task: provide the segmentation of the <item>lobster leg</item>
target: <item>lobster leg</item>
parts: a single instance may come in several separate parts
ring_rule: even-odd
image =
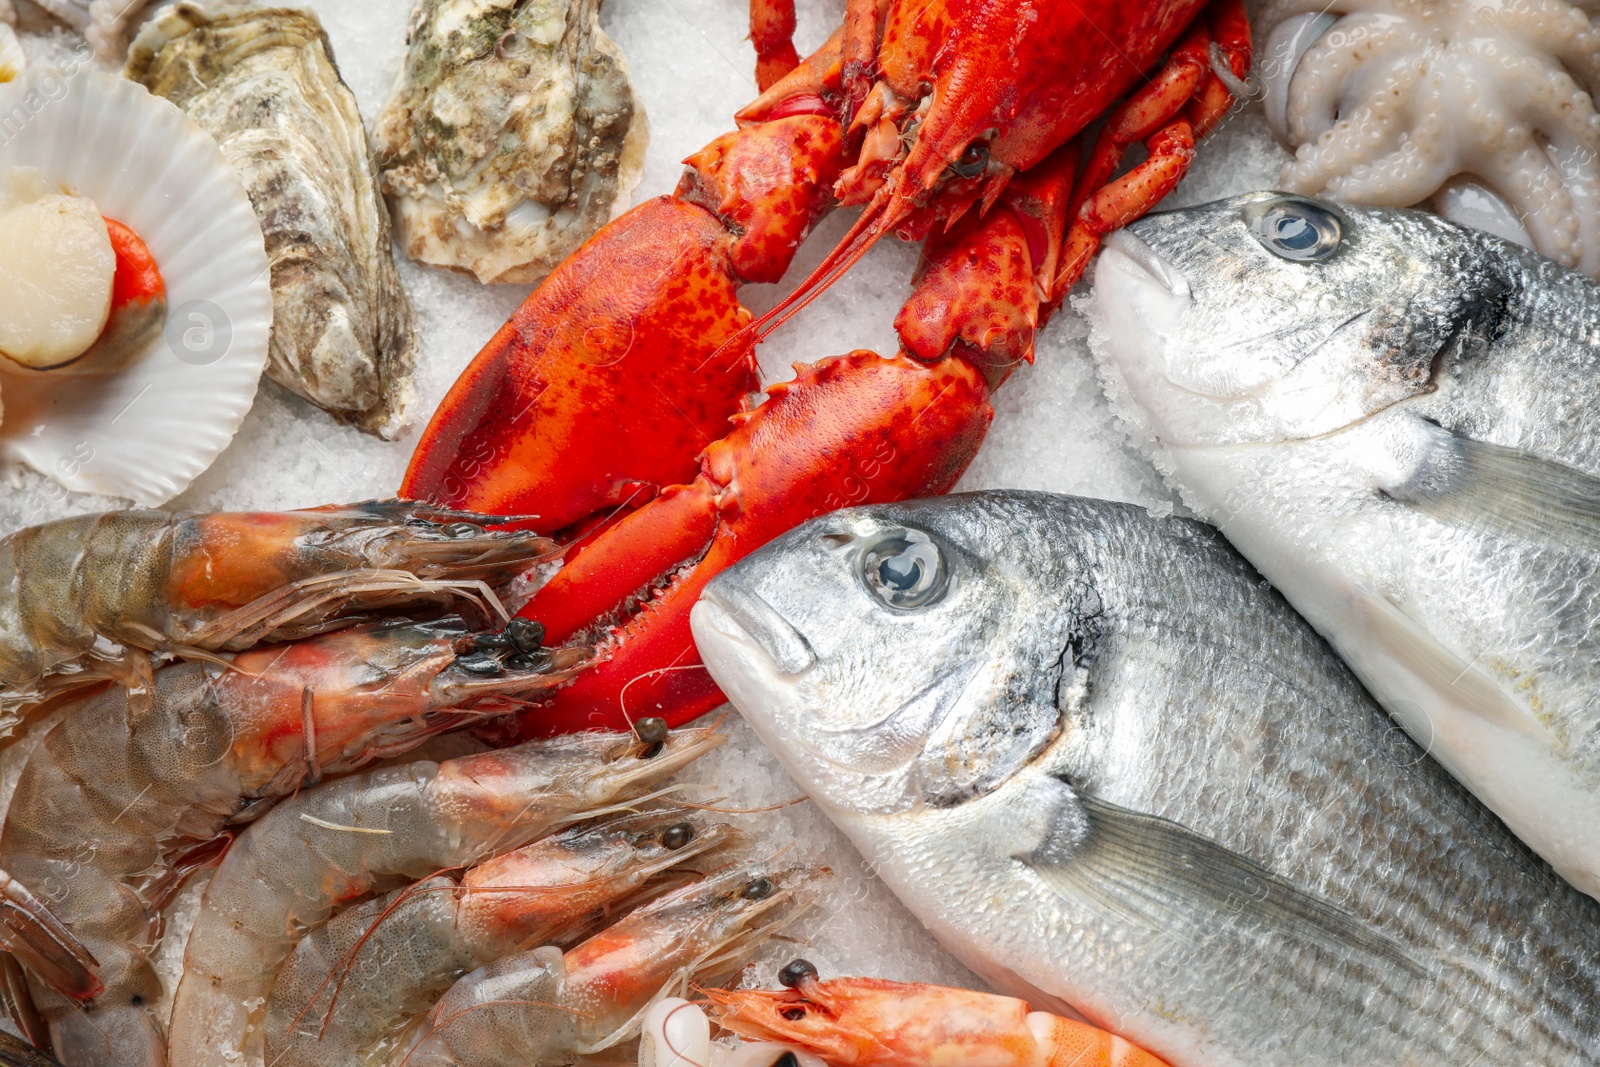
[[[750,38],[757,54],[757,68],[756,73],[758,88],[764,92],[798,66],[800,60],[792,40],[796,27],[796,14],[793,0],[750,0]]]
[[[977,451],[991,421],[990,392],[1031,350],[1043,308],[1041,296],[1058,256],[1076,153],[1068,147],[1015,183],[988,217],[971,214],[929,241],[913,294],[897,321],[904,349],[889,359],[864,350],[797,367],[796,379],[772,387],[761,407],[735,417],[733,432],[705,450],[699,476],[689,485],[671,488],[588,544],[536,594],[523,613],[543,620],[552,643],[578,635],[598,642],[597,666],[510,725],[485,728],[494,742],[601,727],[618,728],[643,715],[683,723],[724,700],[700,664],[688,625],[689,610],[708,581],[722,570],[805,519],[843,506],[942,493],[954,484]]]
[[[1078,184],[1074,199],[1079,206],[1068,234],[1063,269],[1053,288],[1057,300],[1080,278],[1105,235],[1143,216],[1179,184],[1193,160],[1196,140],[1210,130],[1231,105],[1232,96],[1213,70],[1213,48],[1227,62],[1235,77],[1242,80],[1249,64],[1249,31],[1241,0],[1213,0],[1206,23],[1194,25],[1149,83],[1114,112],[1101,133]],[[1128,147],[1143,140],[1149,152],[1148,159],[1115,181],[1111,180]]]

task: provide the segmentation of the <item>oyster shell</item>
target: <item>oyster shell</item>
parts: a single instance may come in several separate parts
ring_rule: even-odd
[[[409,51],[395,90],[376,122],[373,138],[403,249],[417,261],[473,273],[481,282],[533,282],[543,277],[616,213],[641,175],[649,131],[643,108],[629,81],[625,57],[598,25],[599,0],[418,0],[408,28]]]
[[[354,97],[340,78],[328,41],[315,14],[294,8],[229,5],[201,7],[185,1],[163,11],[135,38],[125,74],[175,103],[213,135],[247,187],[266,236],[275,306],[269,376],[340,420],[391,440],[400,430],[400,414],[411,395],[415,353],[414,315],[393,263],[390,226]]]

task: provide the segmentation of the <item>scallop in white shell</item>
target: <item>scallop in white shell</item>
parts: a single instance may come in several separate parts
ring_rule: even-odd
[[[98,373],[82,368],[34,373],[13,365],[0,366],[6,418],[0,425],[0,472],[23,464],[49,475],[70,490],[126,498],[150,507],[177,495],[227,447],[251,405],[267,355],[272,318],[269,270],[260,225],[242,184],[211,137],[173,105],[129,81],[80,66],[74,70],[36,69],[0,88],[0,167],[33,166],[60,189],[93,200],[102,214],[126,224],[144,240],[162,273],[167,289],[167,328],[122,369]]]

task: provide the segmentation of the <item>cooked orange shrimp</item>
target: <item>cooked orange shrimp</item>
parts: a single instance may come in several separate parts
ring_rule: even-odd
[[[74,708],[44,735],[22,770],[0,837],[0,864],[26,882],[97,958],[105,992],[84,1003],[35,982],[34,993],[62,1059],[76,1067],[102,1063],[161,1064],[162,1044],[148,1009],[162,992],[146,954],[159,934],[159,911],[187,873],[216,856],[230,821],[247,820],[269,803],[317,779],[405,749],[442,729],[482,716],[475,708],[503,709],[562,680],[578,653],[542,654],[529,670],[486,669],[489,655],[467,649],[473,637],[457,619],[425,623],[377,623],[291,644],[235,653],[229,662],[187,662],[156,671],[147,700],[135,706],[123,689],[112,686]]]
[[[734,832],[724,825],[706,822],[680,808],[651,809],[573,827],[476,866],[459,879],[440,875],[345,911],[303,939],[276,978],[267,1006],[265,1033],[266,1062],[277,1067],[340,1066],[379,1059],[400,1028],[464,973],[526,947],[573,941],[598,916],[637,904],[672,887],[661,875],[729,842]]]
[[[973,1067],[1167,1067],[1165,1062],[1105,1030],[1032,1009],[1026,1002],[1013,998],[948,987],[865,978],[818,979],[814,966],[796,959],[780,972],[780,980],[793,988],[782,991],[705,991],[714,1006],[712,1016],[724,1028],[749,1040],[780,1042],[814,1054],[836,1067],[933,1067],[945,1064],[969,1064]]]
[[[22,710],[60,688],[110,677],[142,683],[149,664],[142,651],[240,650],[269,641],[290,641],[368,618],[376,611],[476,600],[487,608],[492,586],[502,586],[553,552],[554,543],[527,533],[486,532],[480,523],[507,521],[390,500],[285,513],[179,513],[133,510],[77,517],[32,527],[0,539],[0,732],[11,728]]]
[[[608,734],[570,735],[436,763],[424,760],[332,781],[281,804],[241,835],[209,883],[186,948],[184,973],[175,996],[169,1055],[173,1067],[207,1067],[234,1062],[260,1045],[260,1017],[274,977],[306,931],[323,924],[339,906],[449,868],[465,867],[538,838],[552,827],[592,815],[622,799],[636,798],[724,740],[711,728],[666,732],[661,720],[642,720],[638,727],[655,741]]]
[[[739,969],[762,940],[791,921],[806,902],[803,886],[818,872],[796,867],[782,870],[732,868],[650,903],[566,953],[548,946],[506,957],[462,977],[423,1020],[419,1020],[388,1062],[393,1067],[518,1067],[565,1064],[615,1045],[636,1033],[649,1006],[667,991],[724,980]]]

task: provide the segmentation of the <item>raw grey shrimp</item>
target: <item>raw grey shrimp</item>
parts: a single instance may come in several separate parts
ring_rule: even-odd
[[[624,910],[672,887],[671,873],[736,836],[730,828],[698,818],[677,807],[622,815],[568,829],[482,863],[459,878],[438,876],[353,907],[304,937],[278,975],[266,1007],[265,1058],[274,1067],[336,1067],[381,1059],[401,1027],[463,974],[525,947],[573,942],[598,917]]]
[[[0,949],[10,952],[57,989],[66,990],[80,998],[88,998],[99,994],[104,989],[94,970],[98,962],[55,914],[21,883],[4,870],[0,870]]]
[[[0,1031],[0,1063],[8,1067],[62,1067],[57,1061],[39,1051],[37,1047],[4,1031]]]
[[[146,954],[159,935],[161,908],[191,870],[210,861],[227,841],[226,828],[320,777],[404,750],[441,730],[511,707],[565,679],[579,652],[543,653],[524,670],[509,670],[472,647],[472,636],[459,619],[377,623],[287,645],[256,648],[217,662],[184,662],[155,672],[147,700],[135,703],[122,688],[108,687],[71,710],[46,733],[23,767],[0,837],[0,864],[29,885],[95,957],[104,991],[85,1002],[81,990],[56,991],[38,980],[31,985],[60,1055],[75,1067],[106,1063],[159,1066],[165,1059],[158,1028],[148,1011],[163,991]]]
[[[520,847],[560,825],[597,815],[607,806],[637,798],[724,740],[714,729],[684,729],[649,744],[627,735],[589,733],[559,737],[443,761],[422,761],[370,771],[326,783],[277,806],[238,838],[208,885],[186,947],[183,975],[175,996],[169,1052],[172,1067],[205,1067],[236,1062],[260,1045],[260,1017],[273,980],[305,932],[324,923],[337,908],[371,894]]]
[[[724,871],[647,904],[564,954],[552,945],[512,955],[465,975],[445,994],[388,1062],[393,1067],[516,1067],[566,1063],[608,1048],[634,1035],[651,1004],[669,990],[724,981],[744,965],[762,940],[791,921],[807,903],[803,887],[817,873],[814,869],[754,870],[740,867]]]
[[[390,500],[283,513],[184,513],[132,510],[77,517],[28,528],[0,540],[0,734],[14,725],[22,710],[62,688],[107,678],[141,683],[149,669],[147,652],[232,651],[324,633],[395,609],[443,608],[474,599],[488,611],[493,587],[503,586],[554,552],[553,542],[525,532],[488,532],[481,523],[509,521]]]

